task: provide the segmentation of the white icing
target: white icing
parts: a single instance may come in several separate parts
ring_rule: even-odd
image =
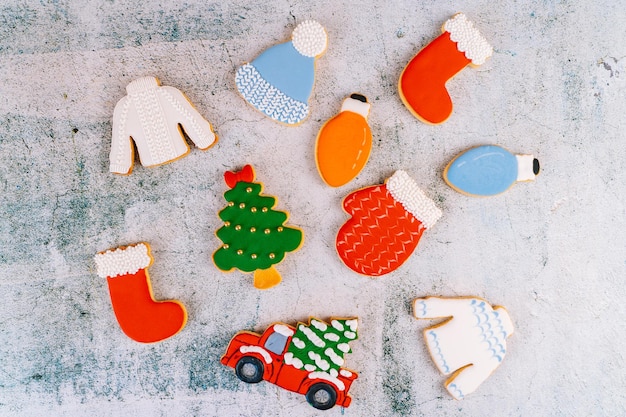
[[[446,21],[443,27],[445,31],[450,33],[450,39],[457,43],[457,47],[459,51],[464,53],[467,58],[471,60],[474,65],[482,65],[493,53],[493,48],[482,35],[467,18],[463,13],[458,13],[450,19]]]
[[[288,365],[290,365],[296,368],[297,369],[301,369],[304,365],[302,361],[294,356],[293,353],[289,352],[284,355],[284,363]]]
[[[317,329],[321,331],[326,331],[328,326],[324,323],[320,321],[316,320],[311,320],[311,325],[312,325]]]
[[[440,210],[431,199],[427,197],[408,174],[401,170],[397,170],[387,181],[385,186],[395,200],[402,204],[405,209],[416,217],[427,229],[432,227],[438,221],[442,214]]]
[[[344,359],[340,356],[331,348],[327,348],[324,352],[326,356],[330,358],[331,361],[335,364],[341,367],[344,363]]]
[[[329,369],[330,368],[330,364],[318,354],[312,351],[309,351],[308,354],[309,358],[314,361],[317,367],[325,371]]]
[[[339,373],[340,375],[345,377],[348,378],[352,376],[353,375],[350,371],[345,369],[341,369]]]
[[[133,151],[131,144],[131,136],[134,141],[142,164],[147,167],[166,163],[185,155],[190,149],[181,133],[179,125],[183,127],[186,134],[200,149],[207,149],[215,142],[216,138],[211,126],[197,111],[180,91],[173,87],[161,86],[155,77],[143,77],[129,83],[126,88],[127,96],[122,98],[115,107],[113,118],[113,130],[110,157],[110,172],[125,174],[131,172]]]
[[[341,112],[345,111],[349,111],[360,115],[367,119],[371,107],[371,103],[363,102],[359,100],[348,97],[342,102]]]
[[[535,159],[533,155],[515,155],[518,163],[518,172],[517,181],[530,181],[535,180],[536,176],[535,176],[533,167]]]
[[[348,327],[355,333],[358,327],[358,320],[356,319],[350,319],[352,320],[348,320],[345,322]]]
[[[338,321],[336,320],[332,320],[331,323],[332,326],[336,329],[340,331],[343,331],[344,329],[343,325]]]
[[[342,343],[337,345],[337,348],[343,352],[346,353],[350,350],[350,348],[349,344],[345,343]]]
[[[301,54],[308,57],[316,57],[322,55],[325,51],[327,47],[327,35],[325,30],[322,25],[315,21],[311,20],[307,20],[300,23],[294,30],[292,34],[292,43],[296,50]]]
[[[257,353],[261,355],[266,363],[268,364],[272,363],[272,359],[270,354],[264,349],[258,346],[254,346],[250,345],[252,346],[241,346],[239,350],[240,350],[240,352],[244,354],[251,353]]]
[[[337,378],[333,376],[326,372],[313,372],[308,375],[309,380],[310,379],[319,379],[327,381],[331,383],[337,387],[340,391],[344,391],[345,389],[345,384]]]
[[[322,336],[326,339],[335,342],[339,341],[340,338],[339,335],[338,335],[334,333],[326,333]]]
[[[305,343],[301,340],[298,338],[294,337],[292,340],[292,342],[297,348],[302,349],[305,347]]]
[[[305,366],[304,364],[304,369],[310,372],[312,372],[316,370],[318,368],[314,365],[310,364],[306,364]]]
[[[357,335],[356,334],[355,332],[347,331],[345,331],[344,334],[345,337],[349,339],[355,339]]]
[[[458,400],[472,392],[499,366],[506,353],[506,338],[513,333],[513,324],[506,310],[501,307],[492,308],[486,301],[476,298],[451,298],[429,297],[414,300],[414,314],[416,318],[426,319],[439,318],[448,320],[425,329],[424,334],[428,348],[437,367],[445,375],[454,375],[446,383],[447,390]]]
[[[335,378],[338,377],[339,374],[336,369],[331,369],[329,372],[330,375]]]
[[[113,277],[135,273],[139,270],[148,267],[151,263],[152,259],[149,253],[148,247],[143,243],[109,250],[105,252],[95,255],[94,260],[96,264],[97,273],[100,278]]]
[[[300,325],[299,329],[303,332],[308,339],[316,346],[319,347],[325,347],[325,342],[320,338],[309,328],[303,325]]]
[[[283,324],[275,324],[273,327],[274,331],[287,337],[293,336],[294,335],[294,331],[290,328],[287,326]]]

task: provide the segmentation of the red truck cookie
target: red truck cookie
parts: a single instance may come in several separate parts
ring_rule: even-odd
[[[297,328],[281,323],[272,324],[262,335],[245,331],[237,333],[231,341],[225,354],[221,359],[221,364],[234,368],[238,378],[247,383],[258,383],[263,379],[287,390],[305,395],[310,405],[321,410],[331,409],[336,404],[346,408],[352,403],[348,391],[353,381],[358,377],[357,373],[341,367],[343,363],[343,354],[351,352],[347,341],[356,340],[356,319],[332,319],[331,324],[312,318],[309,325],[298,323]]]

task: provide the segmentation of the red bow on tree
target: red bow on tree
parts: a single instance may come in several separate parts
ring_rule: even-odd
[[[241,171],[237,172],[226,171],[224,175],[225,182],[230,188],[234,188],[238,182],[250,182],[254,181],[255,174],[253,169],[251,165],[245,165]]]

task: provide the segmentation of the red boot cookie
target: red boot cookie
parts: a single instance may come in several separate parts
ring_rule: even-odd
[[[453,105],[445,85],[447,81],[453,77],[469,64],[476,66],[482,65],[493,53],[493,49],[485,39],[463,13],[457,13],[442,26],[442,34],[419,52],[409,63],[400,76],[399,85],[400,96],[407,107],[415,116],[426,123],[435,124],[444,123],[452,113]]]
[[[442,214],[433,201],[424,194],[405,171],[398,171],[383,184],[362,189],[347,196],[343,203],[344,210],[352,216],[339,230],[336,241],[336,248],[341,259],[350,268],[360,274],[376,277],[391,272],[404,263],[415,249],[424,230],[433,226]]]
[[[187,314],[183,305],[178,301],[154,301],[147,268],[151,265],[153,260],[150,254],[150,248],[146,242],[118,248],[99,253],[94,257],[99,277],[107,279],[113,309],[118,322],[123,332],[129,337],[137,342],[148,343],[161,341],[178,333],[186,324]]]

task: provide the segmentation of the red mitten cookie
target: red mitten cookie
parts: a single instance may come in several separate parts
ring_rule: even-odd
[[[345,211],[352,216],[339,230],[336,241],[336,246],[339,256],[346,265],[357,273],[370,276],[381,276],[394,270],[404,263],[415,249],[424,230],[433,226],[441,216],[441,211],[419,188],[405,171],[398,171],[383,184],[359,190],[347,196],[344,200],[343,206]]]

